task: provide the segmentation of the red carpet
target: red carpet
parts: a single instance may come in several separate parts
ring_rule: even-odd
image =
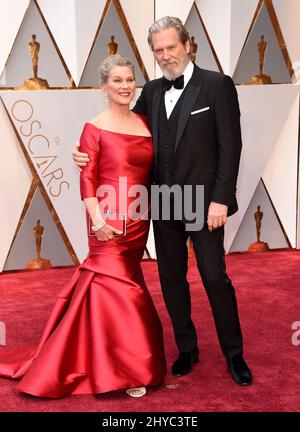
[[[15,390],[16,382],[12,380],[0,379],[0,411],[126,411],[196,411],[300,411],[299,391],[300,387],[300,345],[296,346],[292,344],[292,323],[300,320],[300,251],[272,251],[274,252],[232,254],[227,257],[228,272],[235,285],[244,337],[245,357],[252,369],[255,381],[251,387],[242,388],[234,383],[227,371],[224,359],[219,347],[208,302],[198,275],[194,259],[191,259],[189,276],[193,302],[193,316],[198,332],[202,360],[195,367],[192,373],[180,378],[173,377],[169,372],[165,385],[155,389],[149,389],[146,397],[139,399],[131,398],[124,394],[110,394],[95,396],[75,396],[58,400],[46,400],[20,394]],[[73,268],[5,273],[1,275],[0,284],[1,305],[0,310],[0,321],[6,322],[7,334],[7,346],[0,349],[5,349],[19,345],[31,345],[37,343],[46,321],[56,294],[73,273]],[[155,262],[143,262],[143,268],[146,280],[163,323],[168,367],[168,370],[177,354],[172,331],[160,290]]]

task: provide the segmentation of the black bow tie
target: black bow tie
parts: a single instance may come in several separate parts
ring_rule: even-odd
[[[173,85],[175,89],[183,89],[184,85],[184,75],[181,75],[173,81],[171,80],[169,80],[164,77],[163,76],[162,83],[162,87],[163,91],[168,91]]]

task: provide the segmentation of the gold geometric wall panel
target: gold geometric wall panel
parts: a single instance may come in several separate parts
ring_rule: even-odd
[[[286,49],[291,60],[293,70],[295,71],[299,82],[300,74],[300,24],[299,26],[300,18],[300,4],[299,0],[273,0],[273,4],[274,10],[276,14],[278,22],[278,27],[280,28]]]
[[[25,14],[18,33],[13,29],[11,34],[16,35],[15,43],[10,42],[11,54],[3,56],[7,66],[0,73],[0,93],[15,129],[16,143],[30,169],[28,202],[24,206],[25,192],[20,193],[16,219],[13,224],[14,228],[20,219],[15,235],[11,234],[9,239],[14,237],[5,265],[7,269],[17,268],[14,263],[23,264],[36,256],[32,226],[39,217],[45,227],[45,236],[52,233],[43,244],[43,255],[57,265],[75,263],[84,259],[87,250],[84,217],[80,212],[85,209],[77,190],[79,177],[71,159],[71,153],[74,143],[79,137],[82,125],[107,106],[101,92],[89,89],[98,85],[98,68],[101,62],[109,53],[108,49],[118,45],[118,52],[129,57],[135,65],[137,82],[140,87],[149,79],[139,52],[149,53],[148,66],[153,58],[147,44],[147,33],[150,17],[156,19],[167,14],[178,16],[184,21],[197,46],[196,64],[204,68],[223,71],[234,76],[235,83],[246,83],[259,72],[259,55],[257,45],[263,33],[268,46],[265,56],[264,73],[270,75],[274,83],[291,83],[291,66],[288,42],[286,48],[276,16],[279,3],[281,12],[292,16],[291,1],[279,0],[254,0],[198,0],[194,1],[166,0],[86,0],[31,0]],[[274,149],[295,97],[291,103],[289,94],[292,90],[296,92],[295,86],[283,86],[237,87],[242,111],[243,145],[238,191],[240,211],[227,222],[228,245],[238,249],[246,245],[245,235],[252,226],[251,205],[263,199],[266,210],[264,222],[267,223],[267,214],[271,208],[270,197],[275,207],[269,227],[274,236],[268,243],[285,246],[289,244],[283,237],[276,243],[280,235],[280,222],[275,218],[278,213],[291,244],[296,227],[278,211],[284,205],[279,203],[280,196],[274,198],[279,189],[271,174],[278,168],[283,181],[288,180],[294,195],[297,171],[277,160],[285,156],[283,146],[277,149],[274,159]],[[33,67],[28,45],[35,33],[40,44],[38,75],[48,81],[50,87],[62,89],[58,91],[17,92],[10,89],[22,86],[25,79],[33,76]],[[28,100],[34,109],[33,115],[28,122],[14,121],[11,115],[13,101]],[[51,168],[63,173],[70,188],[64,183],[64,200],[50,195]],[[4,146],[14,142],[8,128],[2,128],[0,138]],[[90,23],[84,19],[94,13],[88,36],[83,40],[80,35]],[[6,189],[5,184],[0,190],[10,204],[13,187]],[[298,157],[293,140],[293,145],[288,146],[289,161]],[[264,168],[271,159],[272,167],[268,176],[269,184],[263,179]],[[62,255],[55,261],[53,245],[61,245]],[[9,221],[13,205],[5,206],[5,220]],[[50,140],[49,152],[45,145],[47,140],[41,138],[42,133]],[[30,157],[29,144],[39,156]],[[299,124],[294,115],[290,122],[294,128]],[[64,15],[70,11],[71,15],[67,17],[64,29]],[[15,159],[14,169],[18,170],[20,164]],[[268,190],[264,190],[261,183],[262,177]],[[74,92],[75,84],[82,87]],[[294,207],[290,213],[296,218]],[[61,15],[55,21],[55,12]],[[237,18],[243,14],[243,18],[240,23]],[[281,141],[287,143],[285,134]],[[85,8],[89,12],[83,17]],[[7,240],[6,253],[10,245]],[[274,11],[273,2],[278,6]],[[20,138],[21,127],[24,135]],[[160,74],[157,67],[156,77]],[[245,31],[240,32],[241,25]],[[142,8],[147,2],[147,8]]]
[[[295,217],[296,211],[290,211],[291,220],[287,219],[285,212],[280,211],[281,203],[289,209],[295,208],[295,187],[297,187],[297,165],[279,164],[273,158],[275,150],[277,154],[277,145],[278,139],[284,129],[291,112],[294,108],[295,100],[299,91],[299,87],[292,85],[259,85],[255,86],[237,86],[241,115],[241,122],[243,145],[241,155],[240,166],[237,184],[237,196],[239,211],[228,219],[226,229],[225,242],[226,250],[230,252],[230,248],[259,182],[264,175],[266,167],[272,159],[272,169],[274,181],[268,179],[268,189],[278,214],[292,245],[295,237],[295,224],[290,223]],[[288,161],[292,160],[297,161],[298,155],[298,137],[284,135],[283,145],[281,149],[282,157],[284,150],[288,148]],[[278,182],[278,176],[284,184],[289,184],[288,191],[285,191],[285,201],[281,200],[282,190],[274,190],[272,183]],[[292,121],[293,129],[298,127],[298,118],[293,116]],[[285,141],[287,145],[283,146]]]
[[[76,89],[71,91],[50,90],[46,91],[4,91],[0,92],[8,114],[17,135],[26,160],[34,178],[37,182],[49,210],[74,263],[81,261],[87,255],[87,243],[84,205],[80,198],[79,183],[79,173],[72,160],[71,153],[76,141],[78,141],[85,122],[90,120],[107,106],[101,91],[93,90]]]

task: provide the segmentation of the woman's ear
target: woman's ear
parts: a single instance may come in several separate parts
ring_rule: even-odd
[[[102,85],[99,87],[103,94],[105,98],[105,102],[107,103],[108,101],[108,97],[106,89],[106,85]]]

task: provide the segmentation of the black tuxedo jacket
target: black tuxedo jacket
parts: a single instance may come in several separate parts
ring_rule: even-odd
[[[176,183],[180,185],[205,185],[205,210],[212,201],[228,205],[228,215],[234,214],[238,210],[236,198],[236,186],[242,143],[240,125],[240,113],[237,93],[233,81],[229,76],[219,73],[202,69],[194,65],[194,72],[182,96],[183,98],[177,129],[175,144],[175,175]],[[162,88],[162,78],[146,83],[133,111],[147,115],[153,137],[155,152],[154,179],[156,170],[159,147],[158,130],[158,120],[160,101],[163,95]]]

